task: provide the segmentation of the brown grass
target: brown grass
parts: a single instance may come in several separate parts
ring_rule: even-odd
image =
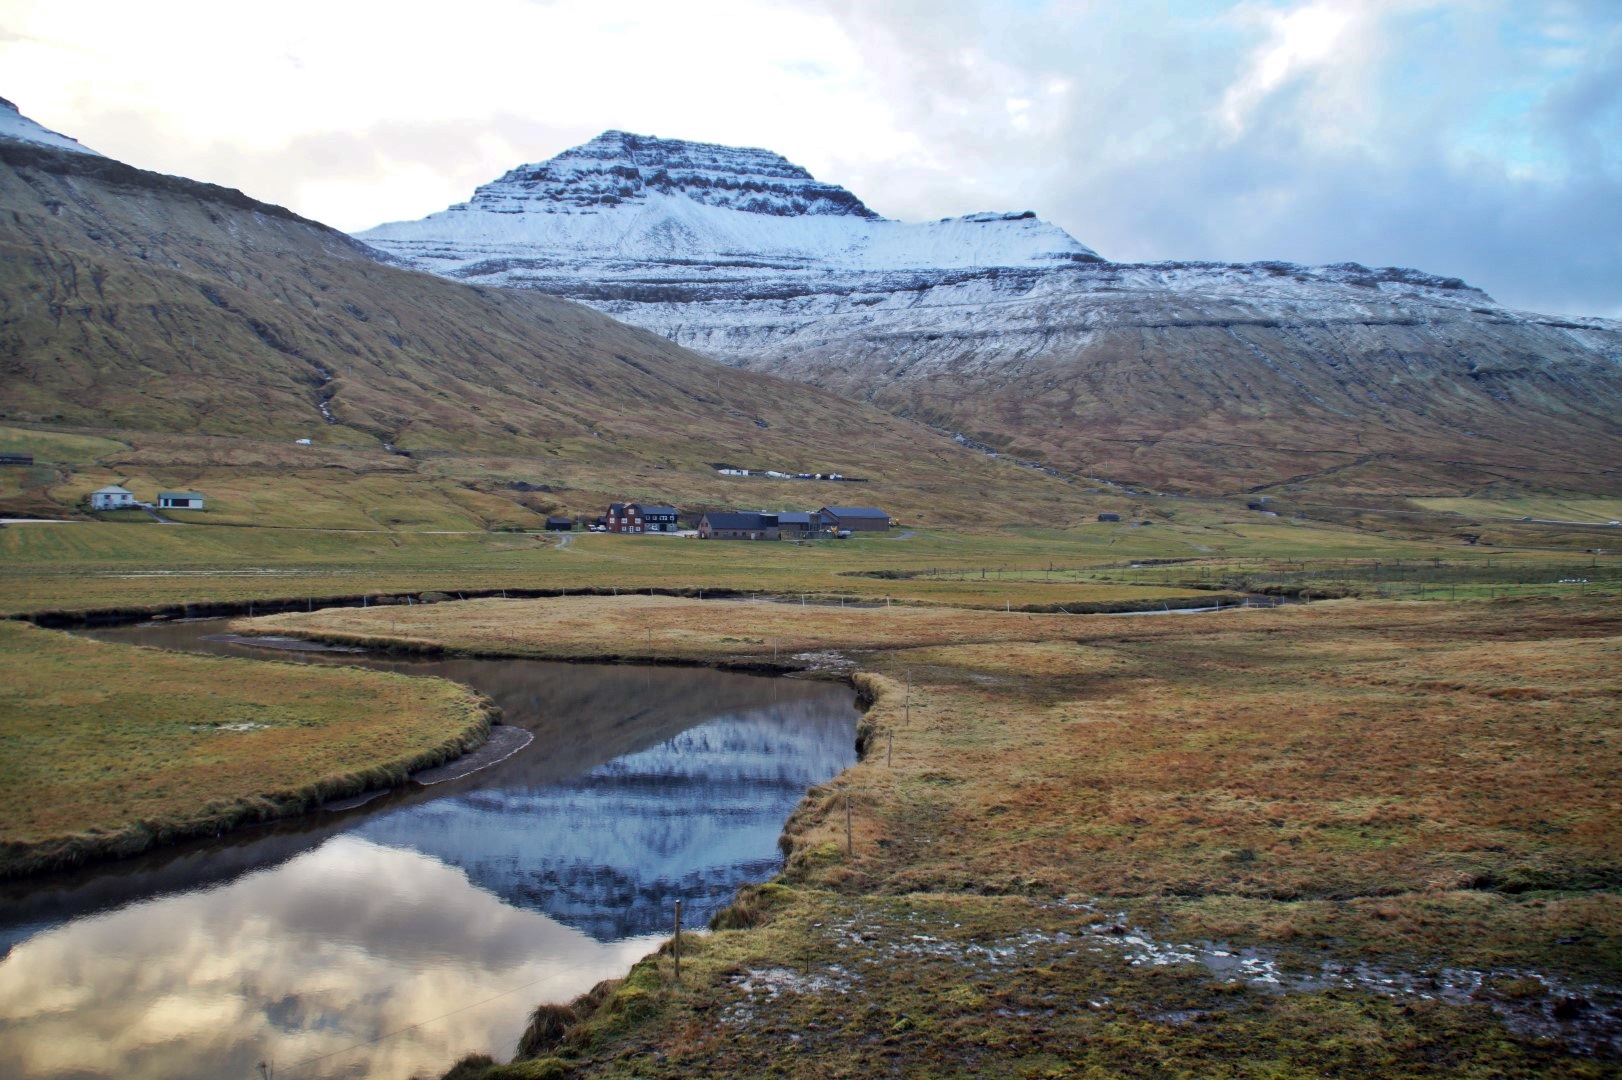
[[[1313,973],[1326,958],[1428,977],[1461,964],[1487,973],[1477,1001],[1545,1017],[1566,986],[1615,986],[1622,963],[1622,816],[1612,795],[1622,780],[1622,615],[1604,600],[1429,604],[1342,602],[1210,616],[1064,618],[953,610],[862,610],[618,597],[274,617],[277,630],[384,638],[393,619],[413,644],[558,656],[758,658],[769,649],[843,653],[859,662],[858,684],[874,702],[863,722],[866,758],[833,783],[810,792],[784,831],[789,866],[778,883],[747,891],[711,938],[691,944],[679,987],[665,955],[647,960],[601,1005],[533,1046],[540,1058],[490,1070],[490,1078],[575,1069],[593,1075],[866,1075],[881,1072],[1055,1076],[1133,1073],[1148,1059],[1193,1075],[1601,1075],[1561,1046],[1510,1034],[1494,1009],[1332,988],[1271,995],[1215,978],[1197,966],[1134,967],[1067,945],[1056,934],[1104,934],[1113,919],[1171,941],[1214,941],[1266,950],[1288,969]],[[758,970],[844,979],[839,994],[809,988],[765,998],[745,988]],[[1030,939],[1005,961],[975,949]],[[852,803],[852,854],[846,854],[845,799]]]
[[[776,659],[791,667],[793,654],[810,651],[894,649],[982,642],[1003,642],[1066,637],[1078,629],[1074,617],[978,611],[954,608],[886,606],[864,607],[769,601],[727,600],[702,601],[662,596],[628,595],[565,597],[536,600],[477,600],[454,604],[330,609],[309,614],[291,613],[237,622],[243,632],[285,633],[344,643],[567,659],[718,660],[727,658]]]

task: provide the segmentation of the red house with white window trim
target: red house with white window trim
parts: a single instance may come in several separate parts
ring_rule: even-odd
[[[610,507],[604,520],[607,531],[618,533],[672,533],[677,530],[678,512],[675,508],[661,505],[633,503],[613,503]]]

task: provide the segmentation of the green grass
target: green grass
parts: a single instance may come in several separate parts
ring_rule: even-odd
[[[1527,517],[1550,520],[1599,521],[1622,520],[1622,499],[1573,496],[1530,495],[1502,498],[1462,497],[1446,498],[1415,498],[1413,502],[1428,508],[1464,515],[1516,519]]]
[[[21,453],[33,455],[37,463],[63,464],[76,466],[93,464],[102,456],[126,451],[130,448],[126,443],[102,436],[0,425],[0,453]]]
[[[277,663],[195,656],[86,640],[13,622],[0,624],[0,876],[18,875],[114,855],[132,854],[159,843],[304,811],[323,800],[400,782],[410,770],[435,764],[482,743],[489,727],[489,708],[477,695],[454,683],[351,669],[297,667]]]

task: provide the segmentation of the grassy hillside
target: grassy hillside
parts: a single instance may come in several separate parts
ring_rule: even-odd
[[[301,470],[316,489],[379,475],[440,485],[440,502],[489,519],[487,501],[454,491],[517,481],[550,487],[584,484],[593,494],[570,509],[595,509],[609,498],[696,495],[713,479],[712,463],[900,480],[925,503],[948,490],[1044,500],[1063,490],[1057,480],[967,451],[919,426],[797,383],[722,368],[655,336],[546,295],[467,287],[385,264],[348,237],[235,192],[139,170],[114,162],[4,142],[0,151],[0,422],[112,436],[131,450],[94,455],[107,471],[84,480],[93,486],[127,472],[163,485],[218,485],[227,504],[233,488],[207,469],[239,469],[241,495],[255,488],[254,471],[281,479]],[[344,500],[362,517],[399,495],[386,479]],[[84,452],[47,448],[46,458],[84,464]],[[11,431],[10,442],[37,446],[51,436],[25,437]],[[803,494],[810,506],[837,493],[825,489]],[[302,437],[315,445],[299,453],[291,444]]]

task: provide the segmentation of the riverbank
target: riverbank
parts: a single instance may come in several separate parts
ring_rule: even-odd
[[[0,622],[0,730],[5,734],[0,770],[0,877],[16,877],[136,854],[155,846],[305,812],[325,802],[400,783],[413,771],[439,765],[485,743],[496,712],[490,702],[454,683],[345,668],[313,668],[273,662],[206,657],[93,641],[16,622]]]
[[[1343,602],[1166,619],[1080,618],[938,611],[934,623],[770,604],[730,605],[753,631],[715,622],[716,604],[618,600],[418,608],[397,631],[412,643],[557,656],[765,656],[772,648],[840,654],[871,698],[864,761],[806,798],[784,832],[788,863],[780,879],[743,894],[712,934],[684,939],[681,981],[668,948],[574,1008],[542,1008],[515,1064],[467,1061],[452,1076],[868,1075],[893,1072],[1063,1076],[1096,1074],[1601,1076],[1622,1056],[1622,813],[1618,809],[1622,615],[1602,600],[1406,604]],[[388,637],[390,613],[335,612],[257,620],[256,631]]]

